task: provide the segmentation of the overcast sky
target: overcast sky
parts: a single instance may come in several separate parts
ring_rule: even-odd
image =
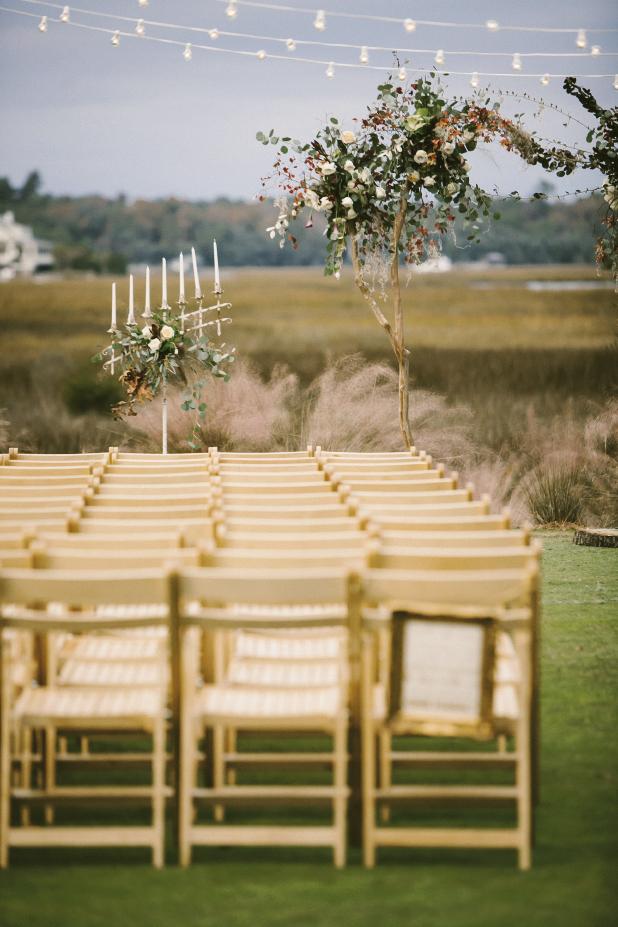
[[[0,12],[0,173],[19,183],[31,168],[41,170],[46,190],[56,193],[126,193],[130,198],[172,195],[202,200],[220,195],[248,198],[258,191],[260,176],[267,171],[272,152],[255,143],[255,131],[269,129],[299,137],[311,136],[328,113],[340,115],[344,124],[362,113],[382,75],[366,70],[338,71],[331,81],[324,75],[324,66],[210,53],[195,49],[190,63],[183,60],[181,48],[126,37],[114,48],[108,35],[69,27],[58,22],[59,10],[15,0],[0,0],[0,5],[49,15],[49,31],[40,34],[36,20]],[[220,0],[151,0],[145,9],[135,0],[80,0],[79,7],[121,15],[274,36],[401,48],[443,48],[453,70],[511,71],[511,58],[449,57],[449,51],[578,52],[573,35],[418,26],[414,33],[406,33],[401,25],[330,18],[322,34],[313,29],[311,15],[239,8],[238,18],[230,21]],[[397,0],[317,0],[328,9],[440,20],[483,22],[491,18],[505,25],[588,27],[588,45],[599,44],[604,52],[618,52],[618,33],[594,34],[593,28],[618,28],[616,0],[516,0],[433,1],[429,4]],[[538,188],[543,173],[522,166],[515,156],[480,150],[473,156],[473,179],[506,192],[516,188],[526,194]],[[525,59],[525,72],[613,74],[618,71],[618,55],[607,57]],[[487,78],[495,90],[519,88],[558,104],[587,121],[578,103],[564,95],[559,79],[542,88],[537,79]],[[289,52],[266,41],[220,37],[216,43],[202,35],[147,26],[148,34],[229,48]],[[532,117],[533,107],[517,102],[504,106],[509,113],[525,110],[541,135],[581,140],[581,129],[550,113]],[[357,61],[358,50],[307,48],[294,53],[331,61]],[[605,105],[617,105],[618,95],[611,78],[584,81]],[[113,19],[95,19],[72,11],[71,20],[133,31],[133,25]],[[431,66],[433,54],[401,54],[418,68]],[[453,92],[469,92],[468,78],[447,78]],[[567,190],[599,180],[590,175],[565,180]],[[391,64],[391,53],[372,52],[370,64]],[[310,6],[307,0],[273,0],[289,6]]]

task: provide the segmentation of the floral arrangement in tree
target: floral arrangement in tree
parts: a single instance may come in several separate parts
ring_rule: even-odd
[[[138,324],[127,324],[124,331],[113,330],[110,346],[114,353],[115,361],[123,368],[119,380],[126,393],[126,398],[115,405],[113,411],[120,416],[137,414],[135,407],[139,403],[153,399],[160,391],[164,384],[175,381],[190,389],[192,395],[182,404],[185,410],[195,409],[200,413],[205,413],[206,405],[198,399],[205,383],[195,379],[206,370],[218,379],[229,380],[229,373],[225,366],[234,360],[234,350],[227,351],[211,343],[205,335],[196,339],[193,332],[183,331],[180,318],[170,319],[157,311],[141,329]]]
[[[618,107],[606,109],[600,106],[590,90],[579,86],[574,77],[567,77],[564,82],[564,90],[578,100],[584,108],[598,120],[598,124],[588,132],[586,141],[592,144],[592,150],[584,163],[585,167],[602,171],[606,178],[603,189],[607,210],[603,220],[606,232],[598,238],[596,248],[596,260],[599,267],[606,267],[610,269],[618,286],[618,195]]]
[[[327,246],[325,274],[339,274],[348,246],[357,285],[389,339],[399,370],[399,422],[406,447],[414,444],[409,423],[409,351],[406,346],[399,274],[400,263],[414,264],[439,252],[442,238],[452,230],[458,213],[466,222],[469,240],[479,240],[482,220],[491,215],[492,196],[470,180],[469,154],[480,144],[498,140],[504,149],[516,152],[529,163],[571,173],[578,160],[568,149],[543,148],[520,125],[500,115],[500,102],[480,97],[448,99],[434,73],[405,87],[389,81],[379,86],[376,100],[353,130],[343,130],[335,116],[306,144],[269,132],[256,134],[261,144],[278,146],[273,175],[262,182],[266,188],[274,179],[282,196],[277,201],[279,213],[276,223],[267,230],[283,247],[286,241],[297,244],[289,225],[304,210],[310,213],[306,226],[311,226],[313,212],[325,215]],[[387,303],[389,296],[393,307],[389,317]]]

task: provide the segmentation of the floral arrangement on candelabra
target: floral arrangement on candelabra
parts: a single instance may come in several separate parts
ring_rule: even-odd
[[[143,326],[135,320],[134,275],[129,276],[129,306],[126,324],[121,330],[117,323],[117,283],[112,283],[110,345],[96,357],[113,376],[120,370],[118,378],[127,397],[116,404],[112,410],[117,417],[136,415],[138,405],[162,394],[162,451],[167,454],[167,388],[169,383],[178,383],[188,390],[181,407],[186,411],[194,411],[196,416],[189,446],[194,447],[194,438],[200,422],[204,420],[207,408],[202,396],[205,383],[202,379],[204,372],[223,380],[229,380],[228,365],[234,361],[234,349],[220,342],[223,325],[232,321],[221,313],[232,308],[230,303],[221,301],[222,293],[216,241],[214,247],[215,282],[214,287],[215,304],[206,306],[200,285],[195,248],[192,252],[195,308],[191,308],[185,294],[184,255],[179,256],[179,292],[175,313],[168,302],[166,260],[162,258],[162,278],[161,305],[153,310],[151,304],[150,267],[146,268]],[[216,317],[209,319],[208,314],[213,312]],[[210,336],[214,330],[217,340]]]
[[[339,276],[349,241],[355,281],[389,340],[399,369],[399,420],[404,443],[408,448],[414,444],[408,420],[409,351],[406,346],[399,276],[400,260],[411,265],[438,254],[442,237],[452,230],[458,212],[468,224],[470,240],[478,240],[483,219],[491,215],[491,196],[470,180],[468,155],[482,142],[498,140],[504,149],[518,153],[526,162],[570,173],[578,163],[578,156],[563,148],[542,148],[529,132],[500,114],[500,103],[477,94],[469,99],[448,99],[435,74],[404,87],[391,80],[379,86],[377,99],[353,130],[342,130],[335,116],[307,144],[263,131],[256,134],[259,142],[278,147],[273,176],[262,181],[266,189],[274,179],[279,193],[277,222],[266,231],[284,247],[285,242],[298,243],[288,226],[305,208],[311,212],[305,227],[313,226],[313,212],[325,215],[327,241],[325,274]],[[388,283],[392,302],[391,319],[387,315]]]

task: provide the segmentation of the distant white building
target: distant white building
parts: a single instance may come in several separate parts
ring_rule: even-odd
[[[36,273],[46,272],[53,269],[54,263],[51,243],[35,238],[32,229],[28,226],[17,223],[12,212],[7,212],[0,216],[0,280],[10,280],[18,276],[31,276]]]

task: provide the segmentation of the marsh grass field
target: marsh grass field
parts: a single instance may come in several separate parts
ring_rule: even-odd
[[[412,414],[419,445],[479,480],[479,466],[496,483],[496,466],[507,467],[511,489],[501,501],[508,501],[521,469],[514,457],[524,447],[536,467],[557,434],[569,459],[592,429],[603,454],[618,441],[618,410],[614,401],[617,364],[616,298],[608,276],[598,278],[594,268],[568,265],[459,270],[444,274],[414,274],[404,292],[408,344],[411,350]],[[315,418],[315,381],[334,366],[337,372],[318,389],[329,389],[341,421],[346,403],[350,422],[374,398],[377,365],[392,365],[389,343],[354,285],[349,267],[339,280],[324,277],[319,268],[229,270],[224,276],[225,298],[232,302],[233,324],[225,329],[225,339],[236,347],[245,377],[227,388],[227,399],[209,387],[205,397],[209,407],[202,443],[243,449],[297,448],[307,439],[324,444],[324,425],[328,425],[328,439],[343,449],[354,438],[349,427],[330,428],[325,402]],[[108,408],[120,396],[119,385],[90,360],[105,345],[110,316],[111,277],[71,277],[43,282],[17,281],[0,285],[0,407],[4,442],[26,450],[54,452],[98,449],[111,444],[134,448],[157,449],[156,416],[147,414],[129,425],[112,420]],[[390,449],[398,440],[391,426],[397,411],[395,401],[363,424],[364,441]],[[128,278],[119,282],[119,318],[123,318],[128,298]],[[348,356],[356,355],[352,378],[335,366]],[[137,306],[143,303],[143,279],[136,279]],[[261,416],[268,424],[256,434],[256,423]],[[176,281],[171,278],[170,299],[176,298]],[[153,279],[153,299],[159,294],[159,279]]]

